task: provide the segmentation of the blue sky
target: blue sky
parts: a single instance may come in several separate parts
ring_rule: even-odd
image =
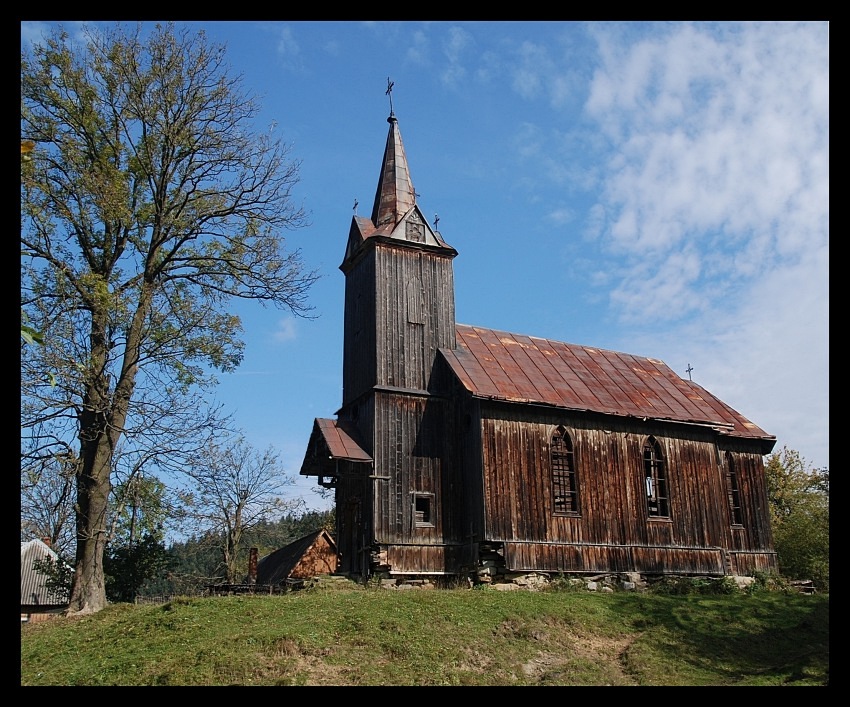
[[[314,319],[301,319],[251,303],[238,303],[248,348],[240,370],[222,377],[217,395],[256,448],[275,447],[296,484],[288,490],[316,509],[329,505],[313,493],[314,479],[297,478],[314,417],[333,417],[341,402],[343,277],[339,270],[356,199],[360,216],[370,214],[388,127],[387,79],[394,81],[393,103],[420,206],[459,254],[454,262],[457,322],[660,358],[679,374],[700,384],[770,433],[814,467],[828,467],[829,29],[828,22],[517,22],[202,21],[181,23],[227,45],[227,60],[263,105],[258,127],[274,124],[302,163],[296,197],[310,213],[310,226],[285,234],[290,248],[300,248],[306,264],[322,273],[310,296]],[[37,37],[46,23],[22,22],[22,41]]]

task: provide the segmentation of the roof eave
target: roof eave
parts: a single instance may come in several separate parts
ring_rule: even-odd
[[[629,413],[561,405],[550,402],[531,399],[477,393],[467,390],[473,399],[545,408],[605,416],[621,419],[625,419],[702,428],[711,430],[720,435],[736,439],[759,440],[773,448],[776,441],[775,436],[765,435],[747,435],[736,432],[734,425],[720,421],[714,421],[679,419],[661,416],[640,416]]]

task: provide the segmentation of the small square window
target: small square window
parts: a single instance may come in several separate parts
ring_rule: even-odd
[[[414,494],[413,502],[414,523],[415,527],[434,527],[433,504],[433,494]]]

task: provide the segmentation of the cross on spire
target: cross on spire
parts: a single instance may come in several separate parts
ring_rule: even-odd
[[[688,372],[689,380],[692,380],[691,376],[691,372],[694,370],[689,362],[688,365],[686,369],[687,374]]]
[[[355,216],[357,212],[357,208],[359,204],[358,200],[355,198],[354,200],[353,209]]]
[[[387,77],[387,88],[385,94],[389,96],[390,106],[390,115],[392,116],[394,115],[392,99],[392,89],[395,83],[391,81],[389,77]]]
[[[436,230],[438,226],[439,220],[440,220],[438,214],[435,214],[434,219],[434,229]]]

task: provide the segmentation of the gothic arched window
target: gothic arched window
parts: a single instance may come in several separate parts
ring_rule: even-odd
[[[738,473],[732,454],[727,451],[725,455],[726,465],[726,479],[728,502],[732,523],[734,525],[743,525],[743,518],[740,497],[740,493]]]
[[[645,486],[649,517],[669,517],[669,500],[668,496],[666,467],[661,446],[655,438],[649,437],[644,444],[643,455]]]
[[[558,427],[552,434],[550,447],[551,461],[553,512],[557,515],[577,515],[579,511],[579,503],[575,459],[572,440],[564,427]]]

